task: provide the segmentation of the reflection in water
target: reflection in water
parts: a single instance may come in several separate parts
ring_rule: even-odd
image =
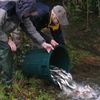
[[[62,97],[65,96],[65,99],[63,100],[68,100],[69,97],[69,100],[100,100],[100,90],[99,90],[100,88],[94,89],[92,88],[88,85],[81,85],[76,83],[73,79],[71,74],[66,72],[66,71],[60,68],[52,66],[50,66],[51,68],[51,76],[55,84],[59,86],[62,91],[60,95],[58,96]],[[99,86],[94,86],[97,87]]]

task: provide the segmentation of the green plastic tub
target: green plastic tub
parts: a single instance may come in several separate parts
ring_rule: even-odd
[[[55,48],[55,49],[49,53],[47,53],[47,51],[43,49],[33,49],[33,50],[28,52],[25,56],[22,64],[22,69],[25,74],[29,76],[30,74],[30,76],[34,75],[41,76],[41,77],[50,79],[51,78],[50,73],[50,65],[52,65],[56,66],[60,68],[62,68],[68,72],[70,69],[70,62],[67,50],[62,46],[58,46],[56,47]]]

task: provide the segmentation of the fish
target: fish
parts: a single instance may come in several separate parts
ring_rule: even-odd
[[[71,74],[69,73],[68,73],[62,69],[60,68],[55,67],[53,70],[53,66],[54,67],[53,65],[51,71],[51,76],[54,82],[58,83],[58,85],[62,85],[60,84],[65,85],[67,86],[65,87],[68,87],[72,89],[75,89],[76,87],[76,85],[74,81],[73,83],[73,79]]]
[[[72,76],[71,73],[67,72],[63,69],[55,66],[51,66],[53,67],[49,67],[53,69],[50,69],[51,75],[51,77],[55,84],[58,85],[61,90],[68,95],[71,95],[72,98],[73,96],[75,100],[100,100],[100,95],[98,98],[96,93],[89,85],[81,86],[83,85],[79,85],[74,81]]]

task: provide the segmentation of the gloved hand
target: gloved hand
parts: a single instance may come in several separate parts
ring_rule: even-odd
[[[54,49],[52,45],[45,42],[43,42],[42,45],[43,48],[47,50],[48,54],[51,50],[55,50]]]

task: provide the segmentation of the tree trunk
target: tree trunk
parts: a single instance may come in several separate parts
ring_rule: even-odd
[[[100,18],[100,0],[98,0],[98,14]]]
[[[87,21],[86,30],[90,29],[89,28],[89,0],[87,0]]]

